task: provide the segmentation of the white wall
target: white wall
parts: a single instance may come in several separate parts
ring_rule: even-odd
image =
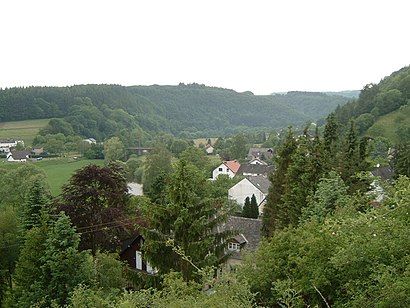
[[[247,179],[246,178],[239,182],[231,188],[229,189],[228,193],[229,199],[236,201],[239,204],[243,207],[246,197],[248,197],[251,199],[253,193],[255,195],[258,205],[264,200],[266,196],[258,189]]]
[[[224,164],[222,164],[213,170],[212,179],[214,180],[221,174],[228,175],[230,179],[231,178],[232,178],[236,175]]]

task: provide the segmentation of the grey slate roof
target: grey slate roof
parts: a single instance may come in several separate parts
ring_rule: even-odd
[[[272,159],[273,155],[273,149],[271,148],[250,148],[248,152],[247,159],[250,160],[254,159],[255,158],[259,158],[259,160],[262,156],[263,153],[263,157],[264,155],[266,159]]]
[[[237,173],[237,175],[243,175],[244,173],[248,173],[256,175],[264,175],[266,176],[273,172],[273,166],[266,165],[252,164],[242,164],[239,169]]]
[[[243,248],[251,252],[255,252],[257,248],[261,239],[262,220],[258,219],[246,218],[242,217],[230,216],[227,221],[222,227],[222,228],[231,230],[238,231],[238,235],[234,239],[239,243],[244,244]],[[243,242],[245,239],[246,243]]]
[[[390,167],[388,166],[383,166],[385,167],[380,167],[374,168],[371,172],[375,177],[379,177],[384,181],[388,181],[393,179],[394,173]]]
[[[250,176],[246,178],[256,187],[262,192],[266,195],[267,194],[271,183],[270,182],[268,178],[264,176]]]
[[[31,153],[30,151],[15,151],[11,152],[13,159],[18,160],[22,159],[26,159]]]

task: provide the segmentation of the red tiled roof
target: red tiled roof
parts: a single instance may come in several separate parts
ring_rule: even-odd
[[[237,171],[238,171],[240,167],[240,163],[235,160],[231,161],[226,161],[225,164],[230,170],[232,170],[233,173],[237,173]]]

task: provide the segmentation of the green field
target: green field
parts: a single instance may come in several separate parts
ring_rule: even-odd
[[[397,131],[401,124],[404,127],[410,127],[410,108],[408,107],[406,108],[402,108],[399,110],[394,111],[388,114],[382,116],[368,129],[367,134],[372,137],[381,136],[386,138],[393,143],[398,143],[399,139]]]
[[[44,170],[47,176],[48,181],[52,195],[55,196],[61,193],[62,186],[66,183],[75,171],[81,168],[90,164],[95,164],[100,166],[104,165],[104,160],[76,160],[69,158],[64,158],[62,159],[45,159],[41,161],[29,162],[36,165]],[[21,163],[11,163],[5,162],[0,164],[0,168],[11,169],[17,168],[23,164]]]
[[[30,146],[35,136],[38,134],[39,130],[47,125],[50,119],[38,119],[34,120],[17,121],[9,122],[0,122],[0,139],[10,139],[23,140],[26,146]]]

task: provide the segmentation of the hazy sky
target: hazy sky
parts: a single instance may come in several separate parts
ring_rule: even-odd
[[[0,0],[0,87],[39,85],[50,85],[61,86],[91,83],[101,83],[129,85],[174,85],[193,82],[233,89],[240,92],[248,90],[258,94],[292,90],[329,91],[360,89],[367,83],[377,82],[394,71],[410,64],[410,27],[409,22],[410,2],[394,0],[383,1],[373,0],[322,0],[255,0],[251,1],[233,0],[191,0],[187,1],[173,0],[119,0],[113,1],[69,0]]]

